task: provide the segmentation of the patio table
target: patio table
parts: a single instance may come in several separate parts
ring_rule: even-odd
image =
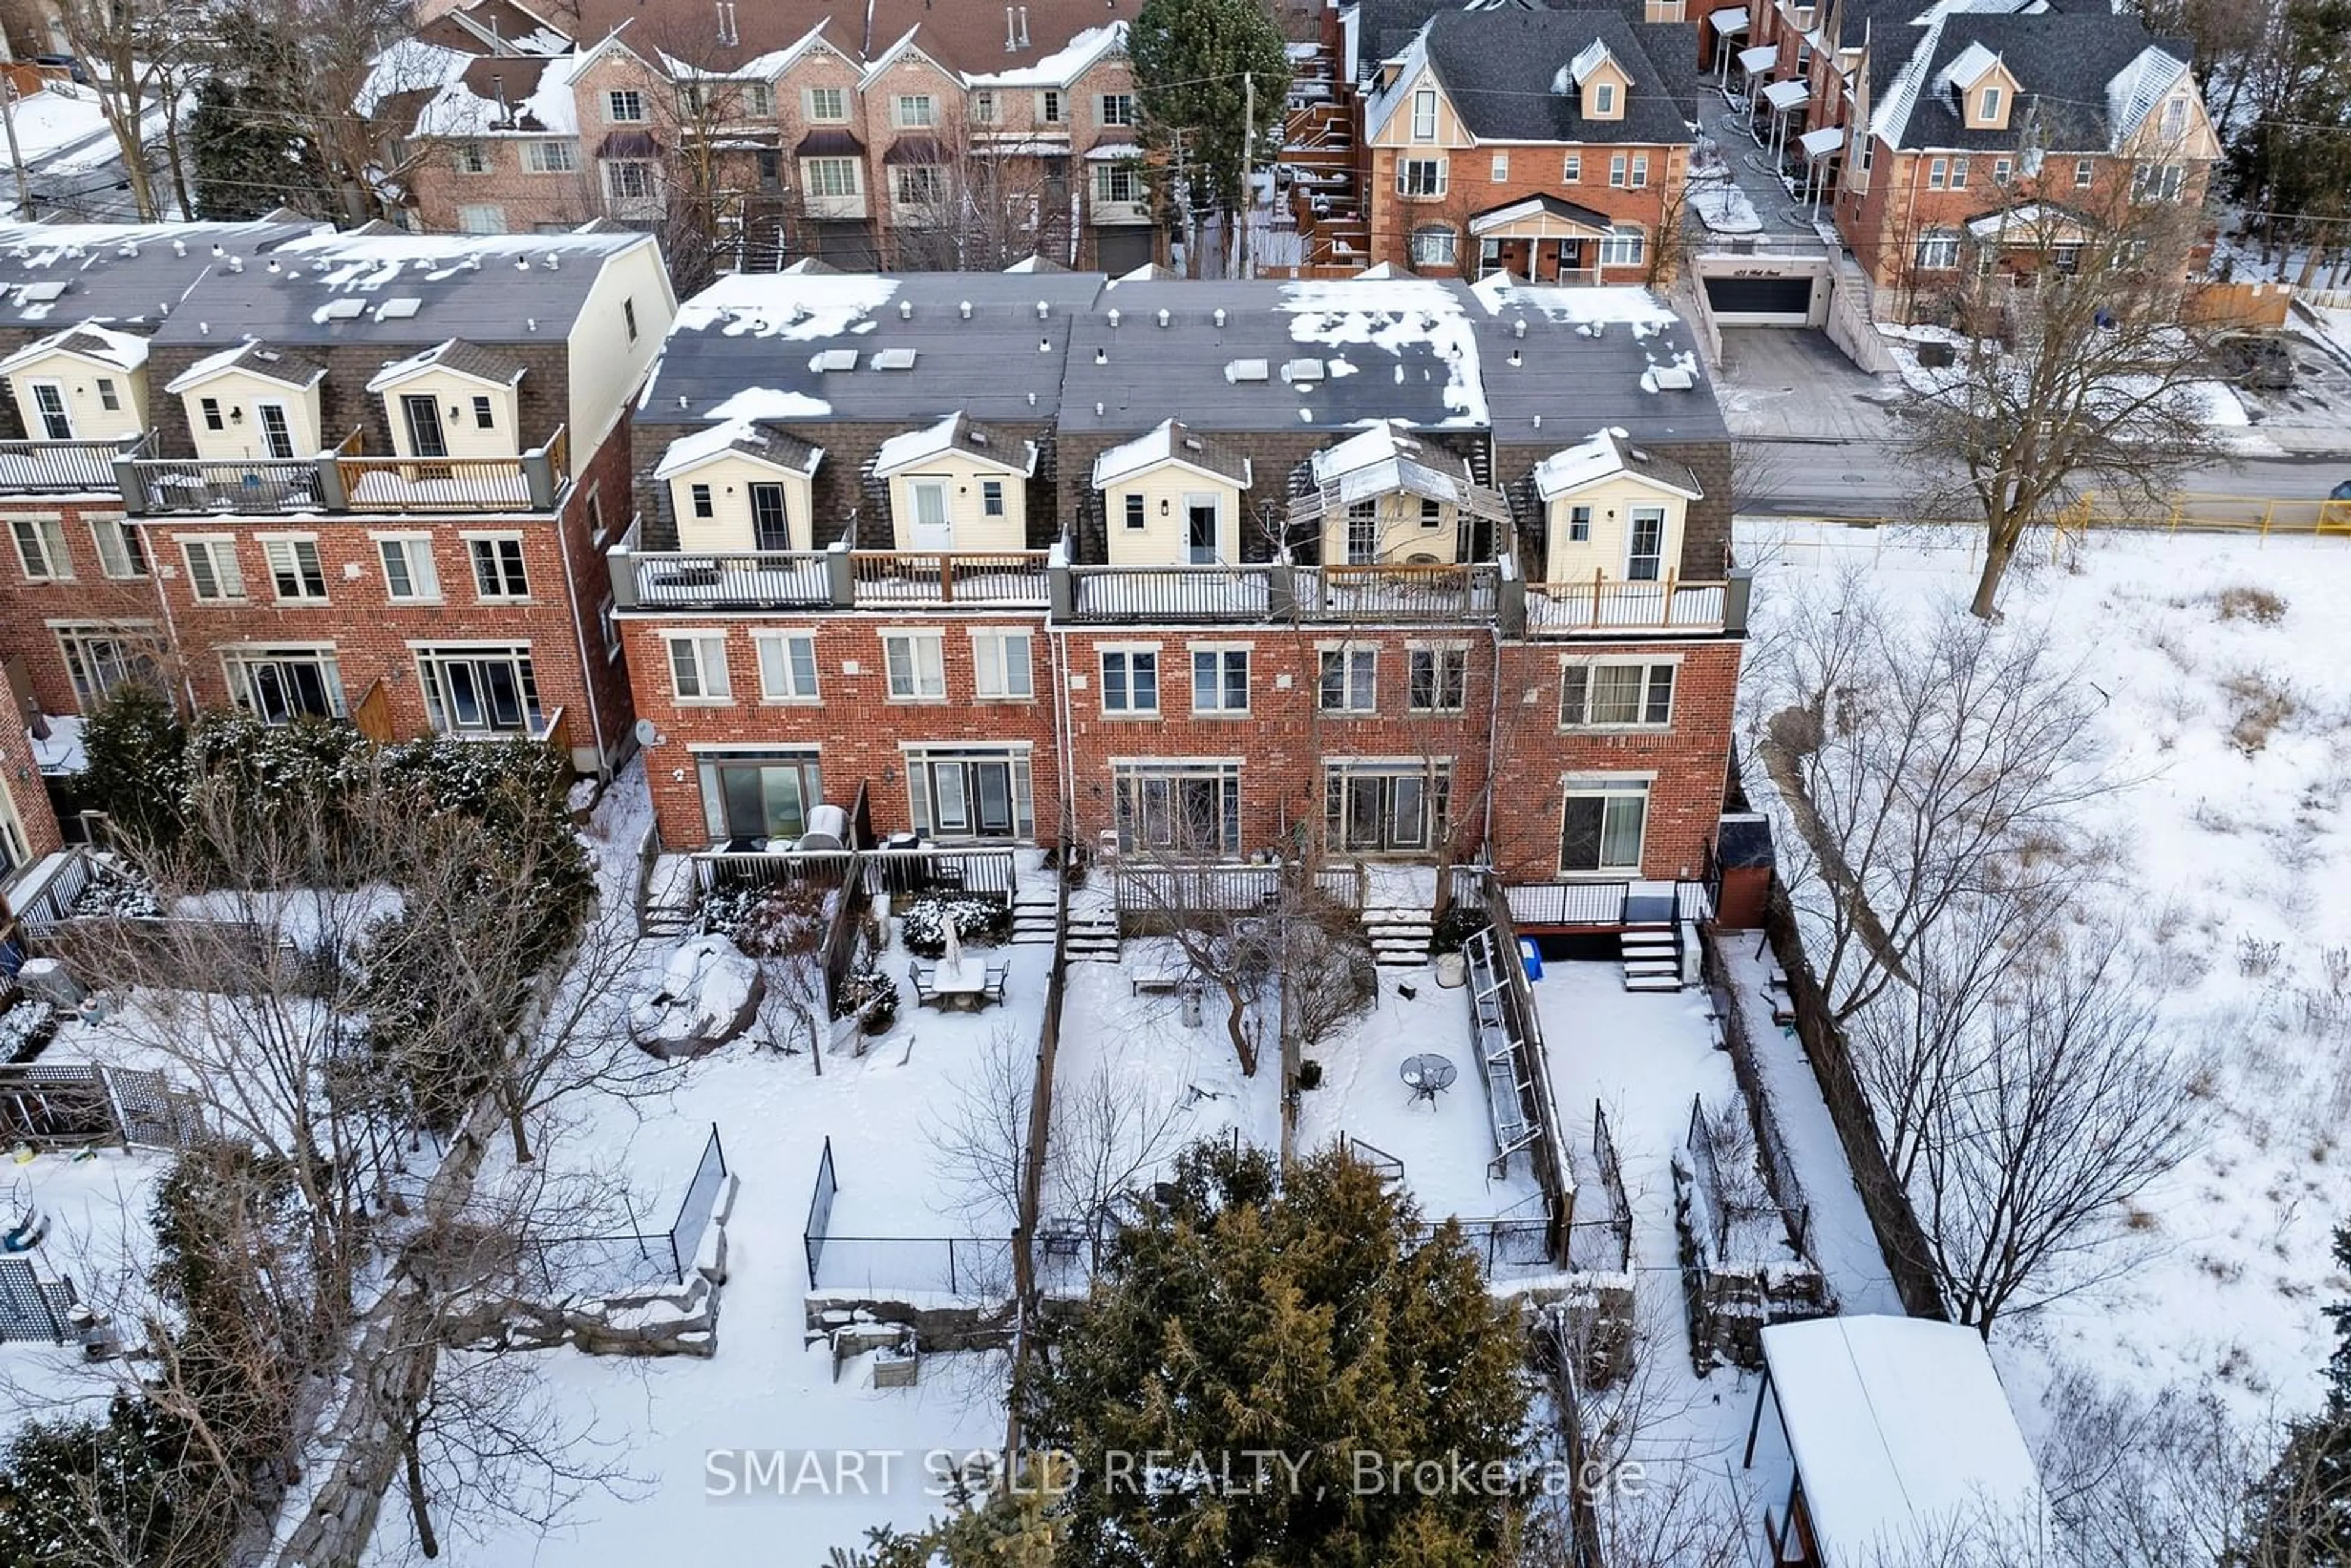
[[[943,961],[935,968],[931,981],[942,1010],[979,1011],[986,1004],[987,968],[984,962],[977,956],[965,956],[953,963]]]
[[[1400,1068],[1400,1078],[1412,1092],[1414,1101],[1427,1100],[1433,1104],[1439,1093],[1448,1089],[1457,1077],[1457,1070],[1448,1058],[1437,1053],[1421,1053],[1406,1058]]]

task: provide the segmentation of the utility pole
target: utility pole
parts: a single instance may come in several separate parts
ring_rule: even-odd
[[[1234,277],[1246,277],[1254,276],[1249,244],[1249,224],[1254,198],[1253,175],[1254,133],[1254,74],[1244,72],[1244,141],[1242,150],[1240,206],[1236,224],[1236,264],[1231,270]]]
[[[14,118],[15,89],[13,76],[5,69],[16,64],[12,47],[6,41],[4,33],[0,33],[0,125],[5,125],[6,144],[18,199],[18,218],[28,220],[35,216],[27,173],[20,152]]]

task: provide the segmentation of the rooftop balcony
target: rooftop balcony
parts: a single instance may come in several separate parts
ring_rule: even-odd
[[[1628,581],[1596,576],[1587,582],[1531,584],[1526,586],[1524,622],[1527,634],[1534,637],[1615,636],[1628,632],[1656,632],[1681,634],[1731,632],[1744,633],[1751,581],[1747,572],[1734,571],[1727,581],[1682,581],[1668,574],[1662,581]]]
[[[116,459],[138,446],[136,439],[66,441],[37,440],[0,440],[0,493],[117,493],[119,483],[115,468]]]
[[[135,516],[286,516],[320,514],[387,515],[547,512],[556,509],[568,485],[568,434],[559,425],[546,444],[512,457],[452,457],[423,459],[365,455],[357,430],[337,447],[309,458],[221,460],[150,456],[142,447],[113,453],[109,489],[120,488],[126,511]]]
[[[825,550],[712,552],[644,549],[644,526],[640,517],[609,555],[616,609],[888,609],[903,607],[994,610],[1044,610],[1049,602],[1048,551],[987,553],[860,551],[838,545]]]

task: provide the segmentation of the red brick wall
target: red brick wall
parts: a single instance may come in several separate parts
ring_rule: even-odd
[[[23,660],[33,695],[45,714],[71,715],[79,711],[56,634],[47,622],[54,621],[95,622],[134,620],[155,622],[160,635],[162,613],[152,580],[110,580],[103,575],[88,521],[92,516],[122,516],[119,499],[88,497],[70,499],[16,495],[0,497],[0,661],[17,656]],[[61,517],[67,553],[74,573],[70,580],[36,581],[26,579],[14,543],[5,536],[10,517]]]
[[[877,833],[903,831],[911,826],[901,743],[1030,743],[1034,811],[1040,842],[1058,837],[1060,773],[1054,747],[1052,649],[1040,615],[993,614],[978,619],[854,616],[699,616],[684,614],[630,617],[622,624],[635,712],[656,722],[665,744],[646,753],[646,768],[664,843],[674,848],[701,847],[709,840],[694,747],[721,745],[739,748],[816,747],[827,800],[846,806],[867,781],[871,818]],[[940,626],[947,697],[944,702],[910,703],[888,699],[881,630]],[[764,704],[752,633],[766,631],[815,633],[820,699],[817,704]],[[970,625],[1029,630],[1033,699],[978,701],[975,697]],[[732,699],[725,703],[680,703],[674,695],[664,631],[726,630]]]
[[[1607,214],[1611,221],[1641,224],[1655,245],[1669,204],[1685,182],[1687,147],[1594,143],[1580,145],[1580,180],[1573,184],[1562,182],[1566,144],[1453,149],[1447,152],[1447,194],[1430,200],[1403,198],[1395,191],[1398,158],[1432,155],[1426,152],[1380,147],[1372,149],[1369,189],[1372,261],[1410,267],[1409,236],[1418,226],[1449,224],[1458,234],[1459,267],[1423,269],[1432,274],[1476,276],[1479,243],[1468,233],[1468,219],[1477,213],[1539,194],[1549,194]],[[1609,184],[1611,156],[1620,152],[1629,157],[1644,153],[1648,159],[1647,186],[1637,189]],[[1646,264],[1609,270],[1609,282],[1640,282]],[[1509,153],[1508,179],[1491,180],[1491,158],[1499,152]],[[1597,240],[1588,243],[1587,255],[1596,261]]]
[[[63,841],[42,779],[35,764],[26,727],[11,712],[0,725],[0,786],[5,788],[26,835],[30,857],[34,861],[59,850]]]

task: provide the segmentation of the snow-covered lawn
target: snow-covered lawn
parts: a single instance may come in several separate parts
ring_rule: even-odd
[[[1687,188],[1688,205],[1708,230],[1719,234],[1750,234],[1760,232],[1762,223],[1746,192],[1729,178],[1727,170],[1719,180],[1701,182],[1694,180]]]
[[[2197,1086],[2215,1113],[2208,1145],[2181,1172],[2133,1206],[2137,1265],[2126,1276],[2002,1328],[1993,1349],[2032,1435],[2037,1401],[2064,1370],[2082,1368],[2142,1393],[2171,1385],[2213,1387],[2246,1420],[2309,1406],[2332,1336],[2321,1309],[2351,1291],[2330,1260],[2329,1233],[2351,1207],[2351,1060],[2340,1047],[2351,1004],[2351,843],[2342,812],[2351,784],[2351,706],[2341,674],[2351,648],[2351,549],[2341,540],[2095,534],[2053,568],[2043,541],[2005,591],[2009,624],[2047,628],[2102,702],[2097,736],[2108,777],[2131,782],[2085,813],[2121,851],[2115,885],[2095,890],[2095,906],[2153,955],[2162,1028],[2210,1060]],[[1965,603],[1977,567],[1966,536],[1921,542],[1834,528],[1740,525],[1740,555],[1758,563],[1756,632],[1770,636],[1774,605],[1830,591],[1845,572],[1860,572],[1890,605],[1919,613]]]
[[[47,1235],[26,1255],[42,1281],[71,1280],[78,1301],[120,1322],[127,1337],[137,1338],[137,1317],[153,1307],[145,1279],[154,1261],[154,1242],[149,1218],[157,1184],[169,1170],[169,1158],[151,1152],[108,1149],[87,1153],[52,1152],[0,1164],[0,1228],[15,1228],[25,1215],[37,1212],[47,1220]],[[91,1364],[78,1346],[41,1343],[0,1343],[0,1402],[20,1415],[56,1417],[70,1413],[102,1415],[104,1401],[125,1379],[124,1363]]]
[[[1878,327],[1906,386],[1915,392],[1932,396],[1959,386],[1967,378],[1964,359],[1968,339],[1957,331],[1935,326],[1881,323]],[[2275,452],[2275,444],[2251,431],[2252,419],[2234,390],[2222,382],[2189,382],[2184,389],[2195,400],[2203,420],[2232,450],[2248,453]],[[1951,367],[1931,367],[1921,364],[1917,348],[1926,342],[1949,345],[1959,361]],[[2143,390],[2126,377],[2116,383],[2118,393]]]

